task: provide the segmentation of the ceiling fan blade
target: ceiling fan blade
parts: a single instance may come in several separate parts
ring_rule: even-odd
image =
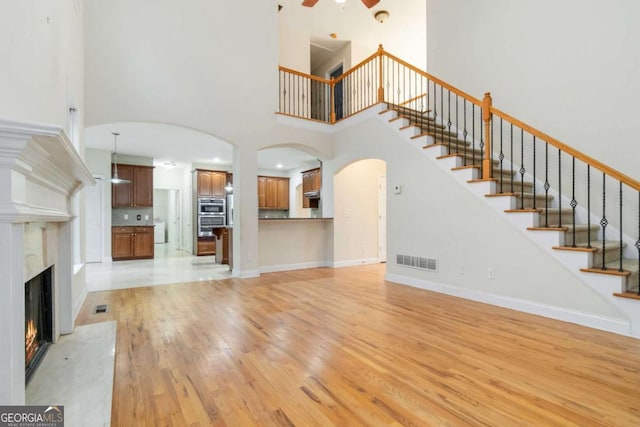
[[[302,3],[303,6],[309,7],[313,7],[319,0],[304,0]]]
[[[380,0],[362,0],[362,2],[367,8],[371,8],[378,4]]]

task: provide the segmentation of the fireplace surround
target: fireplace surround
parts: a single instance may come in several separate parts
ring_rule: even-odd
[[[94,183],[91,173],[61,127],[57,126],[0,120],[0,336],[4,342],[0,349],[0,405],[21,405],[25,403],[25,362],[26,356],[25,283],[35,276],[55,265],[52,271],[52,312],[51,333],[53,343],[60,334],[67,334],[73,331],[74,308],[83,298],[83,294],[73,287],[74,275],[71,218],[72,197],[85,185]]]

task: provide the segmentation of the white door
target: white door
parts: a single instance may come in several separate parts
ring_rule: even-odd
[[[104,180],[100,177],[94,177],[96,184],[95,186],[86,186],[84,190],[85,194],[85,259],[87,263],[98,263],[102,262],[103,237],[103,205],[102,201],[103,197],[103,190]]]
[[[386,234],[387,230],[387,221],[386,208],[387,204],[386,193],[386,176],[379,176],[378,183],[378,238],[379,262],[386,262],[387,256],[387,238]]]

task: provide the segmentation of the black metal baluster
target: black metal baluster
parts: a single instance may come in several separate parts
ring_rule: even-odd
[[[619,267],[618,271],[623,273],[623,235],[622,231],[623,227],[623,192],[622,183],[620,180],[619,185],[619,258],[620,256],[619,263]]]
[[[456,134],[456,154],[459,150],[458,136],[459,128],[459,96],[460,95],[456,94],[456,101],[455,114]],[[450,147],[449,149],[449,153],[451,153]]]
[[[549,206],[548,203],[548,194],[550,187],[548,176],[549,168],[548,149],[549,145],[548,142],[545,142],[545,181],[544,185],[545,195],[545,227],[549,228],[548,215]]]
[[[434,128],[433,131],[433,135],[434,141],[436,140],[437,128],[436,129],[438,115],[437,104],[437,94],[436,83],[434,80],[433,84],[434,104],[433,124]],[[444,143],[444,140],[439,142]]]
[[[606,271],[605,260],[605,250],[606,234],[606,230],[608,223],[606,216],[606,175],[607,174],[603,173],[603,183],[602,181],[603,188],[603,206],[602,213],[603,215],[600,224],[602,228],[602,265],[601,269]]]
[[[591,221],[591,195],[590,197],[591,188],[590,165],[587,163],[587,227],[589,231],[588,234],[588,241],[587,248],[592,249],[591,242],[591,235],[590,231]]]
[[[467,101],[466,98],[463,102],[463,111],[464,129],[463,133],[464,137],[464,146],[463,165],[465,166],[467,165],[466,161],[467,157],[467,138],[468,134],[467,127],[467,118],[466,113],[467,107]]]
[[[428,78],[426,82],[427,90],[427,100],[426,98],[427,104],[427,110],[431,110],[430,103],[430,93],[429,86],[429,82]],[[431,120],[427,120],[427,133],[429,133],[430,132]],[[427,117],[429,117],[429,114],[427,114]],[[434,143],[436,142],[434,137]]]
[[[452,91],[448,90],[448,119],[447,123],[448,139],[449,151],[450,153],[451,141],[451,124],[452,126],[451,117],[451,92]]]
[[[573,237],[572,247],[576,248],[576,212],[577,202],[575,198],[575,155],[572,158],[572,199],[570,203],[572,210],[572,218],[573,226],[572,239]]]
[[[513,193],[514,191],[514,186],[513,186],[515,178],[514,173],[513,167],[515,159],[514,155],[513,146],[513,125],[511,122],[510,127],[510,151],[511,155],[510,170],[510,192]]]
[[[480,142],[479,146],[480,152],[479,166],[480,164],[479,171],[480,179],[484,179],[483,157],[484,159],[484,133],[483,129],[484,125],[484,121],[482,119],[483,111],[481,107],[480,109],[479,119],[480,129],[479,128],[480,136]]]
[[[296,114],[299,118],[301,115],[300,111],[301,103],[301,92],[300,88],[301,76],[297,76],[297,96],[298,98],[296,108]]]
[[[558,177],[559,181],[558,185],[558,189],[559,211],[559,227],[562,227],[562,179],[561,170],[562,166],[561,161],[561,155],[562,153],[560,149],[558,149]]]
[[[524,177],[526,170],[524,166],[524,131],[525,130],[521,129],[521,166],[519,172],[520,172],[521,180],[521,208],[519,209],[524,209]]]
[[[533,183],[532,187],[533,199],[533,209],[537,209],[536,196],[536,137],[534,134],[533,139]]]
[[[640,295],[640,190],[638,193],[638,239],[635,244],[636,247],[638,251],[638,289],[637,294]]]
[[[476,165],[475,160],[475,109],[476,105],[472,104],[472,155],[472,165]]]
[[[444,100],[443,91],[443,86],[440,86],[440,101],[441,107],[440,109],[442,117],[441,118],[441,139],[444,143],[444,132],[445,128],[444,123],[444,117],[443,98]]]
[[[500,121],[500,153],[499,157],[500,163],[500,193],[503,193],[503,166],[504,156],[505,158],[503,151],[503,119],[501,116]]]

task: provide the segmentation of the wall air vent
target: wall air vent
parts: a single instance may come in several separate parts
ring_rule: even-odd
[[[398,254],[396,257],[396,261],[397,265],[401,265],[409,267],[428,271],[437,272],[437,258],[416,257],[408,255],[402,255]]]

